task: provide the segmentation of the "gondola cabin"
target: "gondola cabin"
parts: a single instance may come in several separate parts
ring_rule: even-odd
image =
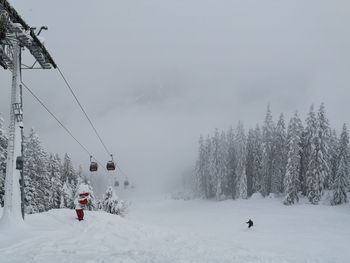
[[[90,165],[90,170],[89,168],[90,172],[96,172],[98,169],[98,164],[95,162],[91,162]]]
[[[19,155],[16,159],[16,169],[18,170],[22,170],[23,168],[23,158],[20,156]]]
[[[115,163],[112,161],[108,161],[106,167],[108,171],[114,171],[115,169]]]
[[[117,181],[115,181],[114,185],[115,187],[119,187],[119,182]]]
[[[129,182],[130,181],[126,180],[124,182],[124,187],[128,187],[129,186]]]

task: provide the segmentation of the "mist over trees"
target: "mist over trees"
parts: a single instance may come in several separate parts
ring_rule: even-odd
[[[265,197],[271,194],[284,197],[283,204],[291,205],[299,201],[299,196],[304,196],[313,204],[318,204],[326,195],[332,205],[346,203],[349,190],[349,136],[347,127],[344,123],[340,137],[336,136],[336,131],[332,129],[326,115],[325,105],[321,104],[317,111],[311,106],[304,124],[296,111],[287,124],[282,113],[275,124],[269,105],[262,125],[257,124],[255,128],[251,129],[246,133],[243,125],[240,121],[235,130],[231,128],[227,131],[220,131],[216,129],[214,135],[205,137],[200,135],[198,155],[195,172],[195,188],[196,194],[204,198],[217,200],[242,198],[247,199],[255,193],[260,193]]]
[[[91,201],[87,208],[89,210],[95,210],[100,209],[112,214],[125,215],[127,208],[127,204],[122,201],[114,192],[112,187],[108,187],[103,200],[97,200],[93,191],[92,186],[83,171],[81,165],[76,170],[70,156],[66,153],[62,158],[56,153],[47,153],[44,149],[38,135],[31,128],[29,135],[24,137],[24,180],[25,186],[24,190],[25,194],[25,214],[39,213],[53,209],[64,208],[75,209],[74,201],[78,195],[79,187],[83,186],[88,188],[90,193]],[[6,167],[7,147],[8,139],[3,126],[3,120],[0,115],[0,206],[4,206],[4,184],[6,173]]]

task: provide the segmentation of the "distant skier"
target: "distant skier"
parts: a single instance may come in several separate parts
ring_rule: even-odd
[[[248,228],[251,228],[253,226],[253,222],[250,218],[248,222],[245,222],[248,224]]]

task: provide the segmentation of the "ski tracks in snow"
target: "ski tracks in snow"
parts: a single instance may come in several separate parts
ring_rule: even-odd
[[[204,240],[192,233],[186,234],[160,227],[148,226],[101,212],[87,212],[86,221],[78,222],[72,215],[74,211],[62,209],[35,215],[28,217],[28,225],[24,228],[25,236],[20,237],[20,233],[16,233],[18,239],[14,242],[0,248],[0,262],[4,263],[31,262],[42,263],[46,262],[73,263],[106,263],[117,262],[134,263],[138,262],[149,263],[189,263],[218,262],[222,263],[231,262],[280,262],[292,262],[272,255],[266,255],[260,256],[231,244],[221,244],[214,240]],[[2,239],[4,245],[6,240]]]
[[[74,210],[61,209],[28,216],[25,225],[22,230],[16,229],[4,231],[0,236],[0,263],[7,263],[81,263],[207,263],[322,263],[326,262],[339,263],[343,262],[335,259],[330,255],[326,258],[316,258],[314,253],[309,255],[295,253],[288,249],[268,252],[255,244],[265,242],[264,237],[269,234],[272,239],[277,237],[257,224],[255,229],[247,230],[244,223],[234,225],[231,221],[225,222],[223,218],[216,220],[212,217],[208,217],[206,205],[204,203],[205,213],[197,211],[193,214],[193,222],[190,218],[191,212],[183,218],[179,214],[181,209],[176,210],[176,205],[183,206],[187,203],[167,202],[164,207],[170,207],[168,212],[164,208],[152,210],[146,207],[147,215],[145,211],[141,210],[133,216],[123,218],[103,212],[86,212],[86,219],[80,222],[76,220]],[[205,220],[205,225],[197,227],[198,219]],[[202,226],[211,226],[218,231],[212,231]],[[247,240],[253,242],[252,247],[247,245]],[[303,241],[296,235],[295,242]],[[220,226],[223,230],[228,227],[226,231],[219,231]],[[244,222],[240,217],[237,222]],[[235,216],[240,213],[234,212]],[[196,208],[200,204],[195,204]],[[242,207],[238,211],[242,212]],[[208,218],[200,217],[204,215]]]

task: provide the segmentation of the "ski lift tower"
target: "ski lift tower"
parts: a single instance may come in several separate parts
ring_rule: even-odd
[[[22,66],[27,69],[48,69],[57,67],[52,58],[42,43],[34,32],[35,28],[31,28],[21,17],[13,7],[9,3],[7,0],[0,0],[0,66],[5,69],[9,69],[12,73],[10,120],[7,154],[7,160],[5,184],[5,195],[3,215],[1,222],[7,221],[12,223],[24,220],[24,191],[23,168],[23,146],[22,142],[23,136],[23,114],[22,103],[21,80],[21,71],[22,65],[21,60],[21,51],[27,49],[36,60],[32,66]]]

